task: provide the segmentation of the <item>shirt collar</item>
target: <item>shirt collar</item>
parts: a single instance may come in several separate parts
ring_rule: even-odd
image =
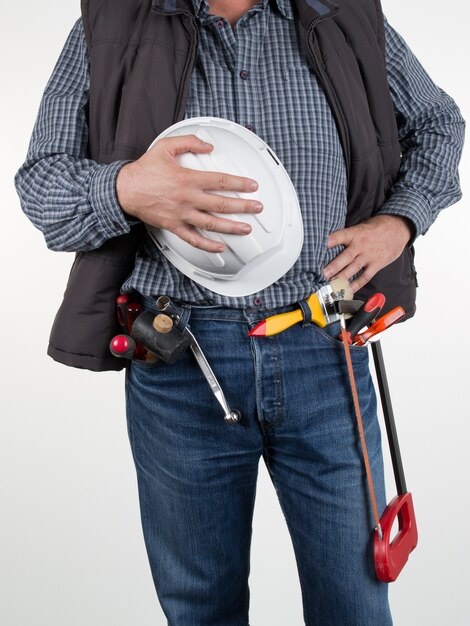
[[[201,10],[203,4],[208,4],[203,0],[192,0],[192,1],[194,8],[196,17]]]
[[[294,18],[293,10],[291,0],[271,0],[277,7],[281,13],[286,19],[293,20]],[[197,17],[203,8],[207,11],[209,7],[207,0],[192,0],[193,5],[195,14]],[[263,6],[264,8],[269,1],[270,0],[262,0]]]
[[[294,19],[294,14],[292,6],[291,0],[272,0],[277,6],[282,15],[287,19],[292,20]]]

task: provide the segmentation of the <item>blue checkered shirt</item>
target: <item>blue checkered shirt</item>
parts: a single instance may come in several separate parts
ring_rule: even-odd
[[[294,266],[277,282],[261,292],[244,298],[218,296],[182,275],[148,240],[137,257],[134,271],[122,287],[126,291],[134,289],[145,295],[166,294],[190,303],[244,308],[256,304],[271,308],[299,301],[326,282],[322,270],[339,250],[327,250],[328,234],[344,226],[347,202],[347,183],[344,156],[332,113],[323,90],[299,46],[291,3],[287,0],[263,0],[244,15],[233,30],[225,19],[209,14],[208,0],[193,0],[199,27],[198,55],[192,76],[185,117],[214,116],[232,120],[251,129],[274,149],[290,176],[298,194],[304,224],[305,240],[301,254]],[[46,88],[34,129],[26,161],[17,174],[16,183],[24,211],[43,233],[49,249],[65,251],[89,250],[99,247],[105,240],[129,231],[133,223],[127,221],[116,198],[115,179],[123,161],[104,166],[86,158],[88,132],[86,114],[89,80],[89,62],[82,24],[80,19],[73,28]],[[454,101],[435,85],[403,40],[386,21],[386,64],[391,94],[398,119],[403,158],[400,175],[387,202],[381,208],[379,212],[407,217],[413,222],[417,235],[425,233],[442,209],[457,201],[461,196],[457,169],[463,142],[464,122]]]

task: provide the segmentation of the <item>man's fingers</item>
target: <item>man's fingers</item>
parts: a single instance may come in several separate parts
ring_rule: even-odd
[[[181,239],[192,246],[199,249],[214,253],[223,251],[225,246],[220,242],[214,241],[201,235],[194,227],[185,224],[176,228],[173,232]]]
[[[364,266],[365,261],[361,259],[361,256],[358,256],[341,271],[341,276],[349,280],[354,276],[360,272],[364,270],[365,264]]]
[[[224,214],[235,213],[259,213],[263,208],[251,194],[258,188],[257,182],[250,178],[221,172],[203,171],[181,167],[174,157],[179,154],[191,152],[209,153],[214,147],[202,141],[195,135],[185,135],[160,140],[138,160],[131,164],[124,165],[119,173],[116,184],[117,193],[122,209],[128,214],[156,227],[164,228],[173,232],[182,225],[193,226],[192,222],[186,219],[188,211],[195,209],[202,213],[196,225],[201,228],[228,233],[249,233],[251,228],[236,223],[216,222],[217,216],[206,217],[205,212]],[[203,249],[214,248],[212,244],[205,243],[191,231],[184,230],[185,238],[192,237],[196,247],[202,245]]]
[[[337,275],[341,272],[344,274],[343,270],[356,260],[356,254],[349,248],[347,248],[344,250],[324,268],[323,272],[325,276],[328,280]],[[350,276],[354,275],[354,271],[352,275]]]
[[[253,179],[242,177],[221,172],[208,172],[186,169],[185,171],[187,176],[188,184],[193,187],[198,188],[204,191],[235,191],[249,193],[255,191],[258,187],[257,182]]]
[[[370,265],[364,269],[363,273],[350,283],[350,287],[351,287],[354,293],[361,289],[365,285],[370,281],[377,272],[378,268],[373,270]]]
[[[196,197],[195,196],[194,204],[199,210],[222,214],[235,214],[246,213],[253,214],[260,213],[263,209],[263,205],[258,201],[251,200],[240,198],[233,198],[220,194],[206,193],[202,193]]]
[[[341,245],[349,245],[353,238],[352,228],[345,228],[347,229],[342,229],[334,232],[329,235],[327,243],[327,247],[330,248]]]
[[[209,152],[213,149],[213,145],[203,141],[193,134],[186,135],[175,137],[169,137],[161,139],[151,148],[154,149],[158,146],[165,149],[169,155],[174,156],[188,152],[197,153]]]
[[[249,224],[225,218],[217,217],[212,214],[201,211],[194,210],[185,218],[186,223],[206,231],[225,234],[245,235],[251,233],[251,227]]]
[[[335,277],[343,277],[349,280],[360,273],[357,279],[350,283],[354,292],[358,291],[374,277],[377,272],[391,263],[399,256],[410,237],[410,227],[403,219],[393,216],[381,215],[370,218],[366,222],[334,232],[328,237],[328,248],[343,245],[344,249],[339,255],[324,268],[323,273],[328,281]]]
[[[172,231],[184,241],[188,243],[195,248],[199,248],[208,252],[222,252],[225,247],[223,243],[219,241],[215,241],[202,235],[198,230],[223,234],[229,234],[242,236],[251,233],[251,226],[245,223],[218,217],[195,209],[189,213],[185,219],[185,222]]]
[[[233,175],[228,173],[211,171],[207,172],[185,168],[180,168],[185,171],[187,179],[187,185],[205,190],[252,192],[258,189],[258,184],[256,180],[250,178]],[[214,145],[205,142],[200,139],[194,134],[177,137],[165,138],[156,143],[153,150],[159,145],[166,150],[169,155],[174,156],[188,152],[197,153],[211,152]]]

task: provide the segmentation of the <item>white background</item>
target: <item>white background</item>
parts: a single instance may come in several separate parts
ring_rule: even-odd
[[[68,33],[78,14],[78,2],[21,0],[1,9],[1,192],[3,221],[1,231],[2,349],[0,468],[1,495],[0,622],[5,626],[155,626],[167,624],[156,599],[141,532],[135,475],[125,424],[122,373],[95,374],[59,366],[45,355],[49,331],[65,285],[73,256],[47,251],[40,233],[23,217],[11,179],[23,160],[43,89]],[[468,448],[469,436],[469,368],[464,356],[470,349],[466,310],[470,303],[468,271],[469,194],[468,153],[461,166],[464,200],[446,211],[416,246],[419,283],[418,311],[414,319],[388,333],[383,342],[409,490],[413,491],[421,541],[398,581],[389,588],[396,626],[468,626],[469,554]],[[261,462],[253,535],[250,621],[253,626],[299,626],[303,624],[299,583],[289,536],[267,472]],[[403,35],[436,82],[455,98],[466,118],[470,119],[468,59],[468,3],[460,0],[444,5],[434,0],[385,0],[384,10],[391,24]],[[392,471],[388,463],[389,500],[394,494]]]

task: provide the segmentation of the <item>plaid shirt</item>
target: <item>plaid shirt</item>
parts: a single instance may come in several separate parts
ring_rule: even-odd
[[[332,113],[323,90],[299,46],[291,3],[287,0],[263,0],[240,18],[234,31],[226,20],[210,14],[207,0],[192,0],[199,27],[198,55],[192,76],[185,117],[214,116],[232,120],[253,130],[274,149],[290,176],[298,194],[304,225],[305,241],[299,259],[282,278],[262,292],[243,298],[231,298],[218,295],[196,284],[173,267],[148,239],[137,257],[134,271],[123,286],[124,291],[135,289],[145,295],[167,294],[189,303],[244,308],[255,304],[271,308],[291,303],[305,297],[326,282],[321,269],[338,253],[338,249],[326,250],[328,234],[344,226],[347,202],[347,183],[344,156]],[[116,197],[115,180],[123,161],[104,166],[86,158],[88,132],[86,114],[89,80],[89,62],[82,24],[80,19],[74,26],[46,88],[34,129],[26,161],[17,174],[16,183],[25,213],[43,233],[50,249],[66,251],[88,250],[98,247],[107,239],[129,231],[133,224],[125,218]],[[403,159],[399,177],[388,200],[379,212],[407,217],[413,222],[417,235],[425,233],[441,210],[461,198],[457,168],[463,143],[464,122],[454,101],[434,84],[401,37],[385,22],[387,75],[398,122]]]

